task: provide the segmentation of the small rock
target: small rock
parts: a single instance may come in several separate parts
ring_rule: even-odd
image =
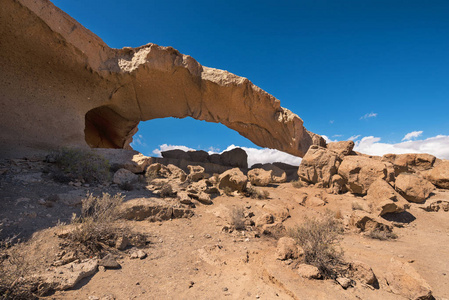
[[[134,259],[139,258],[139,259],[143,259],[147,257],[147,253],[142,250],[138,249],[140,250],[135,251],[131,253],[130,258]]]
[[[228,291],[228,289],[229,288],[225,287],[222,289],[224,292]]]
[[[322,276],[318,268],[314,266],[306,264],[300,264],[298,267],[297,271],[299,275],[305,278],[312,279],[320,279]]]
[[[343,277],[339,277],[335,280],[345,289],[346,289],[351,286],[351,280],[349,278]]]
[[[112,255],[113,254],[109,254],[99,261],[99,266],[104,266],[105,268],[112,269],[117,269],[121,268],[121,266],[115,259]]]
[[[99,266],[98,268],[100,272],[105,272],[106,270],[107,269],[103,266]]]
[[[128,238],[123,236],[119,236],[121,237],[118,237],[115,244],[115,248],[119,250],[123,250],[128,246],[129,242]]]

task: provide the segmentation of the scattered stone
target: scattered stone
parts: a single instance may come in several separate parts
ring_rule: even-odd
[[[264,213],[256,219],[256,226],[261,226],[267,224],[273,224],[274,222],[274,216],[272,214],[268,213]]]
[[[78,263],[74,262],[58,267],[49,270],[45,273],[37,275],[44,283],[50,286],[56,290],[65,290],[73,287],[82,279],[89,276],[93,275],[97,271],[98,265],[97,259],[90,259]]]
[[[441,200],[434,200],[422,207],[421,208],[427,211],[432,212],[437,212],[441,209],[446,212],[448,212],[449,210],[449,201]]]
[[[407,263],[403,263],[392,258],[387,270],[385,277],[390,288],[393,293],[396,294],[401,295],[409,299],[414,299],[427,300],[434,299],[432,295],[432,291],[430,286],[416,271],[416,270]]]
[[[299,264],[298,267],[297,271],[299,275],[305,278],[312,279],[319,279],[323,276],[322,275],[317,267],[311,265],[305,264]]]
[[[121,267],[121,266],[115,259],[112,254],[108,254],[97,263],[99,264],[97,265],[102,266],[108,269],[120,269]]]
[[[143,259],[147,257],[147,253],[140,249],[139,249],[137,250],[136,250],[132,252],[131,251],[130,257],[131,259],[135,259],[140,258],[138,259]]]
[[[187,192],[183,191],[181,191],[177,193],[177,196],[181,204],[191,205],[192,203],[191,199]]]
[[[297,259],[303,256],[304,255],[304,251],[301,247],[297,245],[294,239],[289,237],[283,237],[278,240],[277,244],[277,248],[275,254],[276,259],[281,260],[293,259]]]
[[[271,181],[272,175],[272,171],[271,170],[267,171],[263,169],[259,168],[257,168],[249,171],[248,172],[248,178],[252,185],[257,186],[267,186]]]
[[[138,175],[135,174],[127,169],[121,168],[114,173],[113,179],[113,183],[120,185],[128,183],[132,183],[137,181],[138,179]]]
[[[376,277],[371,267],[365,263],[359,261],[355,261],[350,263],[349,269],[348,271],[352,279],[359,282],[363,284],[367,284],[373,286],[378,282]]]
[[[396,179],[395,184],[396,190],[406,199],[411,202],[420,203],[424,202],[429,196],[434,189],[435,191],[435,186],[427,180],[415,174],[405,173],[401,173]]]
[[[91,150],[103,157],[108,161],[111,166],[111,168],[116,170],[121,169],[126,169],[134,173],[143,173],[147,167],[152,162],[152,158],[145,156],[137,151],[131,150],[120,149],[102,148],[94,148]]]
[[[347,289],[348,287],[352,286],[351,279],[344,277],[340,277],[336,278],[336,281],[341,285],[343,289]]]
[[[124,250],[129,244],[129,239],[125,236],[119,236],[116,240],[115,244],[115,248],[119,250]]]

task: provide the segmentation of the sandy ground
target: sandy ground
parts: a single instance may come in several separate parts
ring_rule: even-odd
[[[435,297],[439,299],[449,298],[449,212],[427,212],[412,203],[407,219],[394,229],[399,239],[383,241],[371,239],[348,228],[341,243],[347,261],[359,260],[371,266],[379,281],[380,289],[372,289],[359,285],[345,290],[333,280],[310,280],[300,277],[295,270],[295,263],[283,262],[275,259],[274,255],[278,236],[256,235],[255,231],[235,231],[231,233],[223,231],[223,227],[229,225],[229,213],[235,207],[241,207],[246,211],[254,214],[254,220],[263,213],[270,212],[278,216],[290,215],[284,222],[287,229],[303,222],[306,216],[319,216],[328,209],[334,211],[345,222],[353,212],[351,205],[355,197],[349,194],[337,195],[326,195],[321,189],[309,188],[298,189],[288,183],[258,189],[270,192],[270,199],[258,200],[237,195],[216,197],[211,205],[199,205],[194,209],[195,215],[189,219],[177,219],[160,222],[136,221],[123,221],[138,231],[149,235],[150,242],[145,248],[148,258],[132,260],[125,250],[118,259],[122,269],[100,271],[78,283],[73,289],[54,293],[47,299],[99,299],[108,295],[118,299],[405,299],[390,292],[383,276],[392,258],[410,263],[431,286]],[[28,243],[17,249],[43,266],[50,264],[59,250],[59,240],[54,234],[57,221],[68,221],[74,211],[79,214],[80,207],[76,203],[58,200],[50,207],[39,204],[40,199],[45,199],[55,194],[84,194],[88,191],[96,193],[107,191],[113,194],[119,191],[118,187],[75,187],[48,180],[43,173],[35,180],[20,180],[24,175],[37,174],[44,162],[18,162],[17,172],[5,172],[0,178],[0,219],[3,238],[17,232]],[[305,192],[318,195],[326,201],[325,206],[300,205],[300,195]],[[124,193],[127,199],[153,195],[150,191],[143,189]],[[437,190],[429,201],[433,199],[449,199],[449,191]]]

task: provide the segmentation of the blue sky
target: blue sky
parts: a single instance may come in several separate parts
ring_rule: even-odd
[[[382,154],[386,152],[430,152],[442,158],[449,158],[449,0],[435,0],[376,0],[240,1],[174,1],[130,0],[126,1],[72,0],[58,0],[53,2],[101,38],[111,47],[139,46],[149,42],[176,48],[182,53],[190,55],[203,65],[226,70],[247,78],[280,100],[282,106],[301,116],[307,129],[333,140],[354,139],[359,151],[372,154]],[[176,120],[171,118],[142,122],[133,147],[147,155],[154,155],[153,151],[163,145],[182,145],[190,148],[221,151],[232,145],[257,148],[254,144],[224,126],[190,119]]]

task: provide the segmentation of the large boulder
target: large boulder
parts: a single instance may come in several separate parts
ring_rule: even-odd
[[[155,198],[136,198],[122,203],[119,209],[119,214],[123,219],[130,220],[140,221],[145,220],[153,221],[174,219],[175,218],[188,218],[192,216],[193,212],[191,209],[182,207],[174,207],[168,204],[163,200]]]
[[[367,194],[367,200],[372,203],[373,209],[379,216],[381,216],[387,213],[399,213],[403,211],[410,206],[405,199],[401,195],[397,193],[391,185],[382,179],[379,178],[372,183],[369,188]]]
[[[341,141],[337,142],[332,142],[328,143],[326,147],[330,150],[337,153],[342,159],[345,156],[352,154],[352,151],[354,147],[354,142],[352,141]]]
[[[387,166],[380,160],[364,156],[346,156],[341,163],[338,169],[338,174],[342,176],[346,180],[348,189],[351,193],[358,194],[366,194],[370,185],[377,179],[386,179],[388,174],[387,170]]]
[[[202,179],[207,177],[207,173],[206,175],[205,170],[202,166],[194,166],[190,165],[188,166],[189,172],[189,176],[188,174],[187,179],[191,181],[196,182]]]
[[[171,149],[173,150],[162,151],[161,154],[163,158],[181,159],[190,160],[189,154],[184,151],[180,149]]]
[[[435,188],[435,186],[427,180],[415,174],[405,173],[401,173],[396,179],[395,184],[396,190],[406,199],[411,202],[419,203],[423,203],[427,199],[431,193]]]
[[[311,144],[324,142],[321,137],[306,130],[300,117],[281,106],[279,100],[256,86],[247,79],[222,70],[203,66],[190,56],[182,54],[171,47],[163,47],[151,43],[135,48],[126,47],[122,49],[111,48],[96,35],[47,0],[26,1],[20,0],[3,0],[1,4],[0,84],[2,111],[0,122],[0,157],[25,155],[66,146],[131,149],[132,140],[140,121],[169,117],[183,118],[189,117],[210,122],[219,122],[236,131],[259,146],[276,149],[298,156],[303,156]]]
[[[334,152],[323,147],[315,146],[315,145],[310,147],[308,151],[302,160],[300,165],[298,169],[298,174],[299,178],[311,183],[322,183],[324,187],[328,187],[330,182],[333,175],[337,173],[338,168],[340,164],[340,159],[337,153]]]
[[[414,268],[407,263],[403,263],[397,260],[392,259],[388,267],[385,277],[390,288],[393,293],[397,294],[409,299],[424,300],[429,300],[434,299],[430,285],[418,274]]]
[[[130,171],[122,168],[122,169],[117,170],[114,174],[113,179],[113,183],[120,185],[128,183],[133,183],[137,181],[139,176]]]
[[[433,183],[437,187],[445,189],[449,189],[449,161],[447,160],[443,160],[445,161],[442,161],[433,168],[428,175],[428,180]]]
[[[219,183],[218,187],[223,190],[227,188],[228,188],[233,191],[243,192],[246,188],[248,179],[239,168],[233,168],[219,175]]]
[[[367,264],[363,262],[357,261],[355,261],[350,263],[349,268],[349,273],[351,278],[363,284],[367,284],[373,286],[379,283],[371,267]]]
[[[281,168],[277,165],[269,163],[262,164],[258,163],[259,164],[254,164],[251,169],[255,169],[257,168],[272,172],[272,182],[275,183],[282,183],[287,181],[287,175],[285,170]],[[296,166],[295,171],[296,173],[297,168]]]
[[[248,178],[252,185],[259,186],[266,186],[271,183],[272,173],[272,171],[267,171],[257,168],[259,169],[251,169],[248,173]]]
[[[419,153],[414,153],[412,154],[387,154],[382,157],[382,161],[387,161],[393,164],[395,172],[395,176],[397,176],[401,173],[406,172],[417,172],[424,171],[428,170],[432,168],[436,160],[435,156],[429,154]]]
[[[239,168],[243,169],[247,169],[248,168],[248,164],[247,160],[248,158],[247,154],[243,149],[239,148],[235,148],[228,151],[224,151],[220,156],[221,163],[226,166],[230,166]]]

